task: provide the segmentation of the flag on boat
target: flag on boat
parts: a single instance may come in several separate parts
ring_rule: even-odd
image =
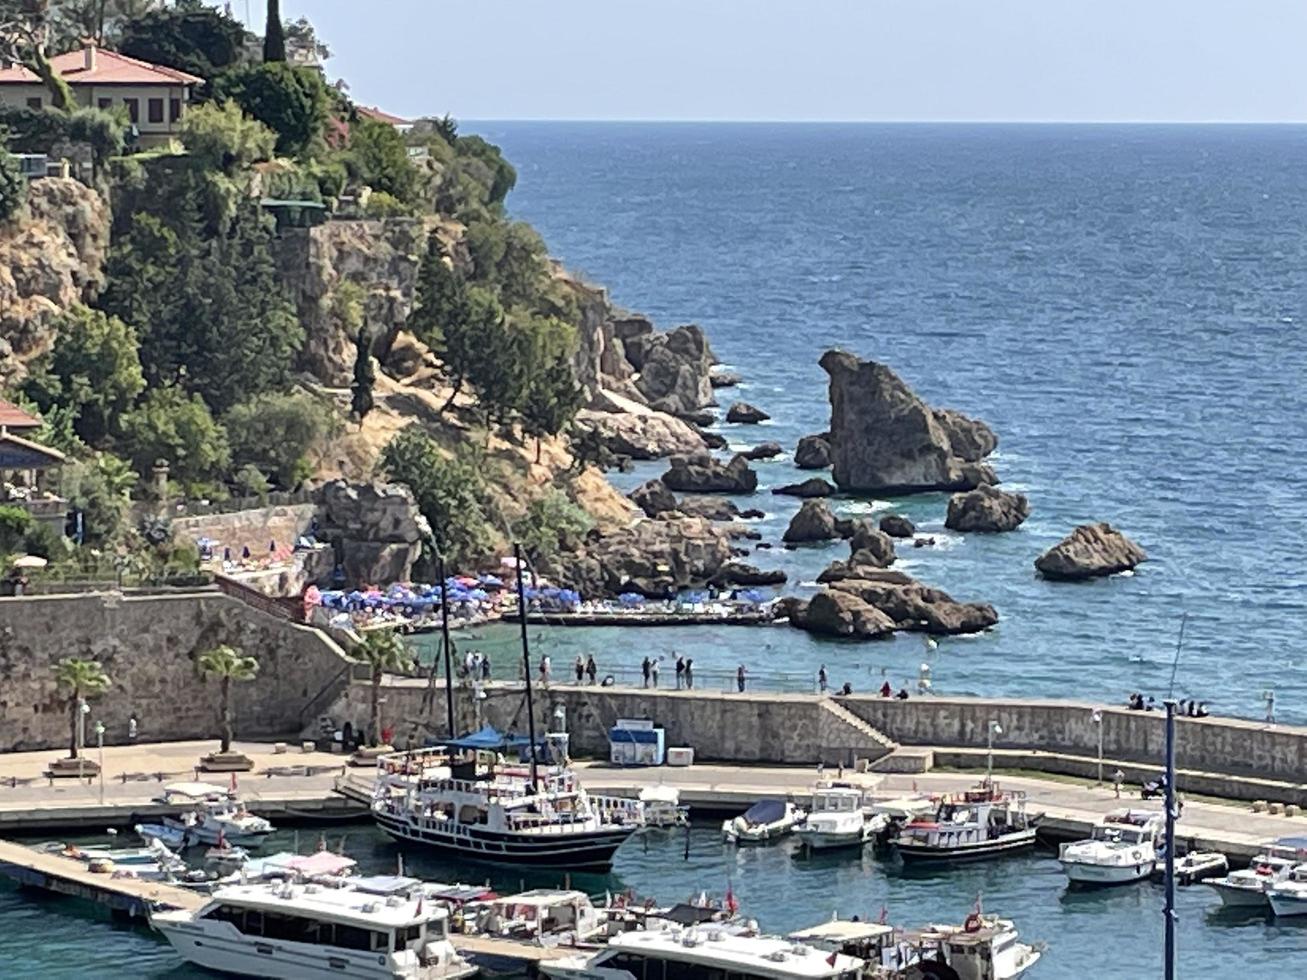
[[[832,951],[830,955],[826,959],[827,964],[833,967],[835,966],[837,961],[838,955],[838,951]]]
[[[237,792],[237,774],[233,771],[230,776],[229,787],[230,792],[233,794]]]
[[[735,915],[738,910],[738,903],[734,896],[731,885],[728,881],[728,886],[725,894],[724,905],[726,912],[731,916]]]

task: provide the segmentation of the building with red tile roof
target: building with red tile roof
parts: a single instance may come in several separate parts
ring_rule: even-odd
[[[401,132],[405,132],[412,128],[413,122],[386,112],[375,107],[357,105],[355,108],[358,115],[375,121],[385,123],[394,127]]]
[[[37,429],[41,424],[41,420],[10,402],[0,400],[0,429],[7,429],[14,432],[23,432]]]

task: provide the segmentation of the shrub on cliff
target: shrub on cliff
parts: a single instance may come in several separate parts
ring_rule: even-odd
[[[27,182],[20,172],[17,161],[7,152],[3,150],[5,132],[0,128],[0,222],[6,221],[15,215],[26,201]]]
[[[302,392],[288,393],[268,392],[235,405],[223,419],[230,443],[232,464],[237,467],[252,466],[269,477],[278,488],[292,490],[312,474],[310,452],[329,432],[332,420],[327,410],[311,396]]]
[[[417,190],[418,174],[408,155],[404,139],[393,126],[373,119],[361,117],[350,123],[348,148],[344,154],[344,161],[351,175],[360,182],[404,202],[412,201]]]
[[[277,134],[276,150],[278,154],[295,156],[303,154],[320,138],[328,118],[331,98],[321,73],[311,68],[295,68],[281,61],[240,67],[223,75],[214,86],[215,99],[232,99],[248,114],[266,125]]]
[[[230,450],[226,431],[213,418],[203,399],[196,395],[188,395],[178,387],[170,385],[152,389],[139,405],[121,419],[121,447],[139,476],[149,478],[156,463],[162,459],[168,464],[171,478],[189,492],[207,489],[229,469]]]
[[[91,546],[101,546],[115,539],[122,528],[129,504],[130,492],[139,479],[127,462],[108,453],[97,453],[92,458],[69,461],[60,470],[60,489],[71,507],[83,512],[83,544]]]
[[[213,103],[194,107],[187,112],[181,124],[181,139],[187,151],[211,167],[230,173],[246,168],[253,162],[270,159],[276,142],[276,134],[261,122],[244,114],[238,105],[233,102],[219,104]]]
[[[545,561],[566,549],[576,546],[594,522],[585,511],[558,489],[550,489],[544,495],[533,500],[528,506],[524,516],[512,525],[513,537],[523,548],[532,564]]]

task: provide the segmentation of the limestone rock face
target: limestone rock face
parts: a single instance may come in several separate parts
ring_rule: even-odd
[[[893,539],[886,533],[879,529],[866,517],[853,522],[851,530],[850,549],[862,564],[873,564],[878,567],[887,567],[897,559]]]
[[[702,329],[695,324],[678,327],[664,334],[650,333],[640,354],[636,386],[654,408],[674,414],[694,412],[712,403],[713,398],[709,375],[715,359]],[[628,358],[632,353],[627,343]]]
[[[871,639],[889,637],[896,627],[891,619],[873,606],[852,593],[827,589],[819,592],[809,601],[798,622],[791,616],[791,622],[810,632],[832,636]]]
[[[837,489],[826,480],[817,477],[813,477],[798,483],[785,485],[773,488],[772,493],[776,495],[788,495],[806,498],[825,497],[832,495]]]
[[[731,405],[725,418],[728,423],[744,424],[755,424],[770,419],[769,415],[760,409],[746,402],[740,401]]]
[[[320,537],[338,546],[349,585],[385,585],[410,580],[412,567],[420,555],[422,541],[430,537],[431,531],[408,488],[402,485],[381,483],[353,484],[335,479],[321,488],[321,522]]]
[[[759,444],[749,449],[742,453],[746,459],[754,461],[774,458],[782,454],[784,450],[779,443],[768,441]]]
[[[110,235],[110,214],[104,199],[94,190],[71,178],[45,178],[29,184],[27,214],[0,226],[0,388],[17,383],[26,377],[25,363],[49,351],[54,343],[58,317],[76,303],[91,299],[103,285],[103,266]]]
[[[703,518],[669,516],[658,520],[641,520],[628,527],[588,542],[580,553],[557,558],[550,575],[558,584],[576,589],[586,598],[614,596],[627,591],[634,591],[650,597],[663,597],[670,590],[702,585],[718,573],[732,557],[729,536]]]
[[[830,583],[829,589],[854,595],[886,616],[897,630],[915,631],[938,635],[978,632],[997,624],[998,614],[990,604],[957,602],[946,593],[913,580],[906,583],[876,579],[844,578]]]
[[[715,389],[734,387],[741,383],[742,378],[738,373],[731,371],[715,371],[710,374],[709,380],[711,387]]]
[[[915,533],[915,527],[909,519],[903,516],[895,514],[889,514],[882,517],[879,522],[879,529],[886,534],[894,538],[911,538]]]
[[[1078,580],[1109,575],[1131,569],[1148,558],[1143,549],[1107,523],[1078,526],[1065,538],[1036,559],[1035,566],[1042,576],[1049,579]]]
[[[676,512],[678,508],[676,497],[661,480],[654,479],[642,484],[629,494],[629,499],[639,507],[649,517],[657,517],[663,514]]]
[[[1005,492],[988,485],[982,485],[973,490],[953,495],[949,500],[945,526],[950,529],[966,532],[1002,532],[1014,530],[1029,516],[1030,510],[1029,502],[1025,495]]]
[[[796,466],[801,469],[821,469],[830,466],[832,461],[829,433],[802,436],[797,445],[794,458]]]
[[[577,414],[576,423],[580,428],[598,432],[608,451],[640,460],[658,459],[677,454],[701,452],[705,447],[704,441],[692,426],[666,413],[653,411],[622,412],[618,413],[583,410]]]
[[[682,492],[703,493],[723,492],[728,493],[752,493],[757,488],[757,475],[748,465],[748,461],[738,453],[726,465],[706,453],[692,456],[673,456],[668,471],[660,478],[670,489]]]
[[[800,543],[830,540],[840,536],[838,521],[824,500],[805,500],[782,536],[782,540],[788,543]]]
[[[830,350],[819,361],[830,377],[831,423],[831,448],[834,481],[841,489],[888,493],[905,493],[938,490],[967,490],[996,480],[991,468],[971,458],[984,443],[982,425],[953,412],[944,413],[945,422],[888,367],[877,362],[861,360],[851,354]],[[951,432],[957,432],[961,445],[955,449],[951,441]]]
[[[982,421],[970,418],[957,411],[950,409],[934,409],[935,420],[943,429],[948,437],[951,448],[955,455],[968,462],[978,462],[994,452],[998,445],[998,438],[989,426]]]

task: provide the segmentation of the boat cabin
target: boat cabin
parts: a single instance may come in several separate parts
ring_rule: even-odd
[[[589,961],[586,972],[598,977],[618,977],[625,973],[639,980],[857,980],[864,961],[835,952],[828,955],[812,947],[783,938],[747,936],[722,928],[673,929],[624,933],[612,938],[606,948]]]
[[[895,929],[885,923],[836,919],[805,929],[790,933],[788,937],[792,941],[805,944],[829,952],[838,952],[874,963],[881,963],[882,951],[894,945]]]
[[[862,791],[852,785],[835,783],[829,786],[819,787],[813,790],[810,814],[852,812],[862,808]]]
[[[481,931],[506,937],[532,941],[543,945],[554,944],[564,940],[581,941],[602,932],[606,923],[584,892],[573,890],[535,889],[496,899],[490,903],[488,912],[477,921]]]

